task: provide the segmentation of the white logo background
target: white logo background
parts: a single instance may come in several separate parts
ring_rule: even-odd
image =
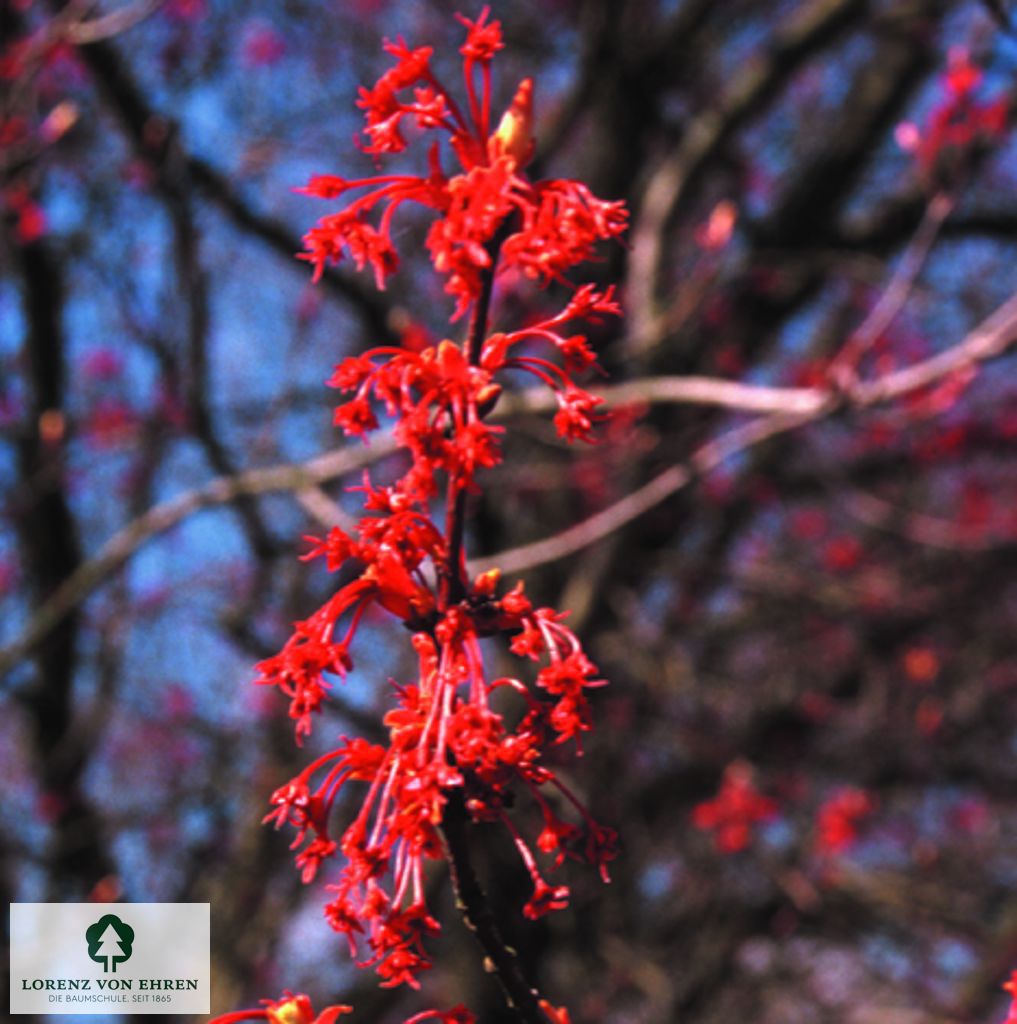
[[[17,903],[10,906],[11,961],[10,966],[10,1013],[15,1014],[201,1014],[210,1012],[210,904],[136,903]],[[90,959],[85,931],[106,914],[114,914],[135,931],[130,958],[117,964],[115,973],[104,972],[104,963]],[[89,981],[88,989],[32,988],[41,981],[59,983],[61,979]],[[197,981],[197,989],[153,988],[151,981],[176,983],[177,979]]]

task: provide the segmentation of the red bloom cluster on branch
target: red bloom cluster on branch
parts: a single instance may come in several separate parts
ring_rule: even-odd
[[[242,1010],[220,1016],[215,1020],[215,1024],[234,1024],[241,1021],[258,1020],[265,1020],[272,1024],[334,1024],[340,1016],[351,1013],[352,1007],[344,1005],[329,1006],[316,1016],[309,998],[303,994],[295,995],[287,990],[279,1000],[262,1000],[261,1008]]]
[[[385,746],[347,738],[274,793],[267,821],[296,827],[297,864],[308,883],[326,860],[341,854],[345,864],[331,882],[326,917],[361,965],[374,967],[385,986],[419,986],[418,974],[431,965],[423,942],[440,930],[425,902],[425,862],[444,857],[441,828],[451,800],[470,821],[497,823],[506,829],[534,886],[522,913],[531,920],[568,905],[569,888],[548,883],[537,856],[550,857],[555,868],[568,858],[596,865],[605,879],[618,842],[614,831],[598,824],[548,764],[548,750],[579,738],[592,727],[587,691],[604,683],[561,613],[532,605],[520,584],[505,590],[495,570],[470,579],[464,552],[466,496],[477,491],[477,473],[500,462],[502,429],[487,422],[509,372],[525,372],[550,387],[559,403],[554,425],[565,439],[591,441],[598,402],[575,378],[597,363],[581,324],[621,313],[611,288],[575,287],[562,312],[520,330],[488,331],[489,305],[497,271],[513,266],[543,285],[592,255],[595,242],[617,236],[627,223],[623,204],[598,200],[578,181],[529,182],[522,170],[532,151],[532,84],[527,80],[492,133],[490,60],[502,46],[500,26],[484,11],[476,21],[460,17],[468,32],[462,49],[467,100],[461,107],[430,70],[431,49],[385,44],[397,63],[358,99],[366,115],[365,150],[377,156],[404,150],[406,130],[447,132],[459,173],[445,175],[438,141],[430,147],[428,176],[391,175],[353,181],[325,175],[314,178],[305,191],[329,199],[360,189],[364,194],[308,233],[308,255],[319,275],[325,263],[349,255],[359,267],[371,265],[380,288],[399,262],[390,232],[392,216],[410,199],[438,213],[426,241],[431,260],[457,302],[453,319],[473,311],[465,341],[373,349],[340,362],[328,383],[348,397],[335,411],[335,423],[349,436],[364,438],[379,427],[380,414],[394,419],[394,437],[411,457],[404,475],[382,487],[363,477],[364,514],[354,532],[336,527],[312,544],[304,559],[323,559],[330,573],[355,563],[357,574],[296,628],[281,652],[259,664],[259,683],[277,686],[289,700],[298,741],[310,732],[334,679],[352,669],[351,647],[368,608],[386,610],[413,633],[417,679],[395,689]],[[481,639],[502,636],[520,661],[519,675],[489,679]],[[366,788],[359,814],[340,832],[333,831],[332,806],[348,782]],[[292,1020],[282,1020],[277,1004],[257,1013],[277,1024],[312,1024],[306,997],[291,997]],[[467,1024],[475,1019],[463,1006],[446,1012],[426,1011],[411,1020]],[[540,826],[531,844],[519,808],[518,797],[528,795]],[[568,1021],[568,1011],[540,1003],[549,1020]]]
[[[599,200],[580,182],[569,180],[529,181],[521,171],[532,155],[532,81],[524,79],[497,129],[491,134],[491,59],[502,46],[499,22],[486,22],[486,11],[474,22],[461,18],[468,35],[462,49],[467,102],[463,108],[430,69],[431,47],[411,49],[400,39],[384,46],[397,61],[371,89],[362,89],[358,103],[366,116],[364,151],[378,156],[406,149],[405,126],[446,135],[457,172],[444,171],[439,139],[430,146],[428,176],[396,175],[349,180],[330,175],[314,176],[303,192],[331,200],[352,191],[363,193],[339,212],[325,217],[304,239],[317,277],[326,264],[350,256],[359,269],[370,264],[380,289],[399,263],[391,235],[392,218],[403,203],[410,200],[436,212],[425,242],[435,269],[446,277],[446,290],[457,299],[456,319],[480,297],[483,273],[495,265],[491,248],[497,238],[501,241],[500,270],[514,268],[542,283],[560,279],[573,266],[592,257],[596,242],[621,235],[628,222],[623,203]]]
[[[335,1024],[339,1017],[353,1012],[353,1008],[346,1005],[336,1005],[325,1008],[320,1014],[315,1015],[311,1002],[305,994],[295,995],[287,990],[278,1001],[263,1000],[260,1008],[242,1010],[216,1017],[214,1024],[236,1024],[241,1021],[265,1020],[272,1024]],[[427,1021],[433,1021],[437,1024],[476,1024],[476,1017],[466,1007],[459,1005],[447,1011],[429,1010],[409,1018],[404,1024],[423,1024]]]
[[[860,823],[871,814],[875,807],[874,799],[863,790],[856,787],[845,787],[821,804],[817,817],[815,846],[820,854],[834,856],[846,851],[857,842]]]
[[[738,852],[749,845],[754,827],[775,817],[778,809],[776,801],[762,795],[756,788],[751,767],[743,762],[735,762],[725,769],[720,789],[716,797],[697,805],[693,812],[693,824],[698,828],[713,832],[715,845],[718,851],[726,854]]]
[[[353,1012],[353,1008],[346,1005],[329,1006],[316,1016],[308,996],[301,994],[295,995],[287,990],[279,1001],[263,1000],[260,1008],[246,1009],[218,1016],[212,1024],[237,1024],[241,1021],[266,1020],[271,1024],[335,1024],[339,1017]],[[430,1021],[436,1024],[477,1024],[477,1017],[467,1008],[460,1004],[446,1011],[432,1009],[421,1012],[406,1020],[403,1024],[425,1024]],[[555,1007],[541,999],[540,1007],[550,1024],[570,1024],[571,1019],[567,1009]]]
[[[897,139],[902,148],[914,154],[921,176],[931,183],[935,178],[956,178],[959,164],[974,146],[982,146],[999,139],[1007,130],[1010,113],[1010,99],[1003,94],[988,102],[975,98],[983,79],[983,72],[971,60],[968,51],[959,47],[950,51],[948,69],[942,80],[942,97],[931,112],[924,127],[920,129],[909,121],[897,127]]]

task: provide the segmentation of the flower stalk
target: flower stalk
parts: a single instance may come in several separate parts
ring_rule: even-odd
[[[460,104],[430,69],[431,49],[385,43],[396,62],[358,101],[366,116],[364,151],[378,157],[406,149],[405,129],[438,134],[427,153],[427,176],[392,175],[350,180],[331,175],[315,176],[304,191],[329,201],[360,194],[308,232],[306,257],[317,269],[346,258],[373,269],[379,288],[400,264],[390,228],[402,204],[414,201],[434,214],[425,246],[455,305],[452,322],[470,313],[465,339],[422,347],[380,347],[340,361],[328,383],[345,395],[334,420],[348,437],[365,438],[379,427],[379,412],[394,420],[394,437],[410,457],[408,470],[386,486],[363,479],[364,514],[353,534],[334,526],[325,538],[313,538],[305,559],[322,559],[331,573],[353,561],[360,573],[301,623],[279,653],[258,664],[259,682],[285,694],[300,743],[327,702],[329,688],[352,669],[357,630],[369,608],[389,613],[410,630],[418,669],[416,681],[395,687],[385,746],[347,737],[275,793],[266,821],[295,827],[296,863],[309,883],[331,859],[342,858],[324,914],[361,967],[374,967],[384,987],[420,986],[420,975],[431,967],[430,941],[442,930],[426,905],[424,878],[429,862],[447,859],[460,909],[520,1022],[568,1021],[568,1013],[541,998],[502,937],[470,858],[468,831],[472,823],[496,823],[505,829],[535,887],[521,914],[531,920],[568,906],[569,887],[549,884],[544,875],[569,859],[593,864],[607,881],[607,864],[616,854],[616,839],[556,777],[551,754],[593,727],[587,690],[604,684],[561,612],[533,606],[520,583],[506,590],[496,569],[470,578],[465,557],[467,502],[483,470],[501,463],[503,428],[486,422],[507,377],[526,372],[551,389],[558,403],[555,425],[564,439],[592,442],[598,401],[575,380],[597,362],[581,325],[621,313],[611,290],[571,284],[564,274],[626,228],[624,205],[599,200],[581,183],[566,179],[531,181],[524,171],[532,153],[532,81],[524,81],[492,134],[491,62],[502,45],[500,27],[485,11],[474,21],[464,18],[463,66],[466,102]],[[572,292],[563,310],[523,329],[490,331],[498,278],[509,269],[543,287],[555,281]],[[491,679],[485,667],[483,638],[501,639],[521,663],[517,676]],[[307,997],[299,995],[252,1013],[286,1024],[316,1024]],[[332,807],[349,783],[365,787],[360,812],[336,833]],[[476,1018],[462,1006],[449,1011],[428,1010],[412,1019],[467,1024]],[[537,856],[527,837],[538,822]],[[460,166],[454,174],[443,169],[449,157]]]

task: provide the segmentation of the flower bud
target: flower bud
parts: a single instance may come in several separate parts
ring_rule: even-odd
[[[525,166],[532,157],[535,144],[533,136],[533,80],[526,77],[520,84],[508,109],[503,116],[496,131],[489,140],[489,156],[493,161],[502,156],[510,157],[518,168]]]
[[[499,384],[491,383],[482,387],[478,390],[476,395],[477,411],[479,416],[483,418],[490,414],[495,407],[503,389]]]
[[[480,597],[489,597],[493,595],[497,587],[501,574],[501,569],[494,568],[478,575],[474,581],[473,588],[474,594]]]

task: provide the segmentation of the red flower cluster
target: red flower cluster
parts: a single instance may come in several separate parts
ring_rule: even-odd
[[[752,768],[743,762],[734,762],[725,770],[720,789],[716,797],[698,804],[692,813],[693,824],[698,828],[714,832],[714,844],[719,852],[727,854],[737,852],[747,847],[752,837],[752,830],[755,825],[772,819],[777,813],[777,804],[771,799],[760,794],[754,785]]]
[[[930,114],[925,127],[921,129],[909,122],[898,126],[896,137],[902,148],[914,154],[922,177],[930,181],[945,173],[948,177],[956,176],[958,160],[973,147],[996,140],[1006,131],[1010,112],[1010,102],[1007,96],[1001,95],[988,102],[979,101],[975,95],[983,80],[983,72],[972,63],[968,51],[959,47],[950,51],[948,68],[942,80],[943,95]]]
[[[461,1004],[447,1011],[428,1010],[414,1016],[405,1022],[405,1024],[422,1024],[426,1021],[433,1021],[439,1024],[476,1024],[477,1019],[475,1015]]]
[[[817,817],[815,846],[820,854],[831,856],[839,854],[850,848],[857,841],[860,822],[874,810],[875,805],[871,796],[863,790],[856,787],[847,787],[836,793],[821,805]]]
[[[21,186],[14,186],[0,193],[0,213],[9,212],[15,218],[14,237],[20,245],[28,245],[43,237],[47,232],[48,224],[45,212],[39,204],[32,198],[27,189]]]
[[[215,1018],[213,1024],[233,1024],[240,1021],[255,1020],[265,1020],[272,1024],[334,1024],[338,1017],[352,1012],[352,1007],[344,1005],[329,1006],[316,1016],[308,996],[301,994],[297,996],[287,990],[279,1000],[262,1000],[261,1008],[236,1011]]]
[[[287,991],[279,1001],[262,1000],[262,1008],[248,1009],[222,1015],[214,1019],[213,1024],[234,1024],[241,1021],[266,1020],[271,1024],[335,1024],[339,1016],[353,1013],[353,1007],[345,1005],[337,1005],[326,1008],[316,1016],[309,998],[304,994],[296,995]],[[459,1005],[448,1011],[429,1010],[415,1015],[403,1024],[422,1024],[426,1021],[433,1021],[437,1024],[476,1024],[477,1018],[465,1006]]]
[[[416,351],[394,348],[378,348],[339,363],[328,384],[353,396],[335,410],[335,423],[349,436],[363,437],[379,427],[373,402],[383,403],[389,415],[398,417],[394,437],[413,457],[412,469],[394,488],[400,498],[419,508],[437,494],[435,473],[442,470],[459,489],[473,490],[475,471],[501,462],[499,438],[504,429],[483,422],[503,391],[495,376],[511,369],[529,373],[553,389],[560,407],[554,422],[560,434],[569,440],[590,440],[598,399],[576,384],[572,374],[597,363],[584,334],[564,332],[565,325],[584,320],[596,322],[600,316],[621,313],[611,287],[601,292],[588,285],[578,288],[561,314],[518,331],[494,334],[483,340],[478,361],[472,362],[464,348],[449,340]],[[563,358],[564,367],[532,354],[514,354],[526,341],[544,343]]]
[[[497,570],[470,578],[463,549],[465,496],[477,490],[477,472],[500,463],[502,429],[487,422],[510,371],[526,372],[552,389],[558,402],[556,429],[567,440],[591,441],[598,400],[574,379],[597,360],[578,324],[621,313],[610,288],[576,287],[561,313],[522,329],[488,332],[488,300],[499,268],[514,267],[543,284],[591,256],[595,242],[619,235],[627,220],[623,204],[602,202],[576,181],[529,182],[521,173],[531,151],[531,83],[525,82],[495,131],[490,125],[490,60],[502,45],[500,28],[484,11],[476,21],[460,18],[468,32],[462,49],[467,96],[462,109],[430,70],[431,49],[385,44],[397,63],[358,101],[366,114],[365,149],[376,156],[403,150],[406,129],[446,131],[462,173],[444,174],[437,141],[430,148],[428,177],[384,176],[354,182],[325,175],[313,179],[306,191],[330,199],[355,188],[368,191],[307,235],[308,257],[318,269],[348,253],[359,267],[371,264],[380,287],[398,262],[389,227],[399,205],[409,198],[438,212],[426,245],[456,304],[454,318],[473,308],[467,340],[374,349],[340,362],[328,383],[348,396],[335,412],[335,423],[349,436],[364,437],[378,428],[381,412],[394,420],[394,436],[411,457],[407,471],[387,487],[363,478],[364,514],[354,532],[333,528],[324,539],[313,538],[305,559],[323,558],[330,573],[354,563],[360,571],[296,629],[280,653],[258,664],[259,683],[277,686],[288,699],[298,741],[308,734],[334,680],[352,669],[351,647],[367,609],[385,609],[413,633],[417,679],[396,687],[385,746],[347,738],[274,793],[267,821],[296,827],[297,865],[308,883],[326,860],[340,854],[345,863],[329,887],[334,894],[325,914],[363,966],[373,966],[386,986],[420,986],[416,976],[430,965],[423,941],[440,929],[425,904],[424,863],[443,856],[440,831],[448,801],[455,799],[472,821],[498,823],[509,833],[535,888],[522,913],[531,920],[568,905],[569,889],[546,881],[538,855],[596,865],[605,879],[618,842],[615,832],[598,824],[548,765],[548,752],[591,729],[587,690],[604,684],[561,613],[532,605],[520,585],[502,589]],[[534,662],[532,684],[514,676],[489,680],[480,639],[502,636],[524,667]],[[359,814],[340,832],[333,832],[332,805],[347,782],[367,789]],[[310,1024],[310,1005],[297,996],[291,1020],[282,1020],[276,1004],[258,1013],[278,1024]],[[426,1011],[411,1020],[469,1024],[475,1017],[458,1006],[449,1012]],[[517,799],[528,795],[539,822],[531,848]],[[546,1004],[548,1019],[568,1021],[568,1012]],[[434,516],[444,496],[443,525]]]
[[[1014,970],[1007,982],[1001,987],[1011,996],[1011,1002],[1007,1016],[1002,1024],[1017,1024],[1017,970]]]
[[[398,265],[398,255],[391,238],[391,220],[401,204],[410,200],[437,213],[425,242],[436,270],[446,277],[446,290],[457,299],[456,318],[464,313],[480,294],[482,275],[495,264],[494,248],[501,242],[500,269],[516,268],[537,281],[561,280],[567,270],[592,256],[595,242],[621,235],[628,221],[623,203],[601,201],[579,182],[569,180],[529,181],[521,172],[532,153],[532,81],[524,79],[497,129],[491,134],[491,60],[502,45],[499,22],[488,22],[486,9],[475,22],[459,17],[468,30],[462,50],[467,101],[464,109],[430,70],[431,47],[409,49],[401,39],[384,47],[397,61],[371,89],[361,89],[359,104],[366,116],[364,151],[378,156],[406,149],[405,126],[447,134],[457,173],[445,173],[438,139],[431,145],[428,176],[395,175],[349,180],[330,175],[314,176],[303,192],[331,200],[351,191],[367,190],[338,213],[326,217],[304,238],[318,277],[326,264],[348,255],[359,268],[372,266],[379,289]],[[375,225],[370,218],[377,207],[383,210]]]
[[[261,1008],[247,1009],[225,1014],[215,1018],[210,1024],[234,1024],[241,1021],[266,1020],[271,1024],[335,1024],[339,1016],[353,1013],[353,1008],[344,1004],[328,1007],[315,1017],[310,999],[304,994],[296,995],[287,991],[279,1001],[263,1000]],[[406,1020],[403,1024],[424,1024],[429,1021],[438,1024],[477,1024],[477,1017],[467,1008],[460,1004],[446,1011],[431,1009],[421,1012]],[[556,1008],[542,999],[539,1005],[551,1024],[570,1024],[571,1019],[567,1009]]]
[[[346,861],[325,914],[334,928],[348,937],[352,956],[360,954],[359,941],[367,941],[367,956],[362,965],[374,965],[386,985],[417,984],[414,976],[428,965],[422,939],[439,930],[424,903],[423,862],[442,856],[438,832],[450,791],[459,790],[474,821],[500,821],[508,830],[534,883],[534,894],[523,910],[531,919],[568,905],[568,887],[549,885],[508,812],[516,789],[532,795],[544,824],[535,844],[543,853],[554,854],[559,865],[567,856],[597,865],[606,878],[606,864],[615,854],[616,834],[592,821],[580,802],[545,764],[545,745],[575,739],[591,725],[585,690],[602,682],[561,615],[547,608],[534,609],[519,584],[499,599],[497,571],[478,576],[461,602],[440,611],[441,597],[415,572],[426,557],[439,572],[446,546],[419,510],[389,511],[388,515],[364,521],[367,535],[388,525],[382,539],[354,542],[337,528],[314,550],[337,568],[344,552],[367,562],[367,568],[298,629],[283,652],[261,665],[263,682],[276,682],[289,696],[299,735],[310,728],[310,712],[319,708],[326,688],[323,672],[349,668],[348,644],[366,605],[373,600],[420,629],[412,638],[420,669],[416,684],[397,688],[395,708],[384,718],[391,739],[387,748],[348,738],[275,793],[267,820],[297,827],[296,847],[311,839],[296,858],[305,882],[313,879],[322,861],[341,851]],[[479,637],[500,633],[512,634],[511,651],[544,664],[535,677],[542,699],[516,677],[487,681]],[[361,811],[337,842],[330,833],[329,815],[340,789],[350,781],[369,785]],[[497,689],[517,694],[519,706],[514,726],[490,704]],[[577,813],[579,825],[561,819],[543,789],[550,786]],[[351,610],[351,624],[341,642],[329,640],[338,616]],[[391,490],[368,492],[392,499]]]

